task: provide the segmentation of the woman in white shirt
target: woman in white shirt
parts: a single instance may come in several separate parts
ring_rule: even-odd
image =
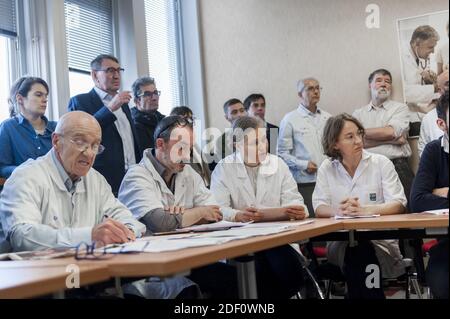
[[[296,184],[286,164],[278,157],[268,153],[266,131],[263,123],[260,119],[246,116],[236,120],[233,125],[233,133],[235,137],[235,152],[219,162],[212,174],[211,183],[211,190],[221,208],[224,219],[243,222],[250,221],[300,220],[307,217],[308,213]],[[296,252],[291,246],[287,245],[255,253],[256,268],[258,283],[258,296],[264,298],[289,298],[299,290],[302,284],[301,265]]]
[[[319,169],[315,188],[312,199],[316,217],[332,217],[336,215],[349,216],[370,215],[374,214],[385,215],[404,213],[407,202],[400,180],[391,161],[385,156],[368,152],[363,149],[364,129],[360,122],[351,116],[345,113],[329,119],[325,127],[322,144],[326,155],[331,157],[324,161]],[[348,298],[385,298],[382,288],[368,288],[365,283],[369,273],[366,272],[366,267],[371,264],[380,265],[382,277],[395,278],[404,273],[404,266],[397,241],[391,240],[375,240],[371,241],[359,241],[355,247],[348,246],[348,242],[334,242],[328,243],[328,256],[329,262],[340,266],[347,280]],[[381,287],[381,278],[378,286]]]

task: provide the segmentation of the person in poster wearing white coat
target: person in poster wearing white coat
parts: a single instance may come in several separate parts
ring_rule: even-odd
[[[432,27],[428,25],[424,25],[416,28],[413,33],[409,44],[403,48],[403,58],[404,90],[406,102],[412,111],[417,111],[423,113],[427,113],[431,107],[428,105],[439,96],[435,94],[439,91],[436,83],[437,75],[431,68],[430,63],[430,54],[434,52],[436,45],[440,38],[436,30]]]
[[[211,190],[222,209],[223,215],[225,220],[246,222],[251,221],[257,222],[281,220],[302,220],[308,216],[308,211],[298,190],[297,185],[291,174],[287,165],[278,157],[268,153],[268,147],[264,123],[258,118],[245,116],[236,120],[233,125],[233,133],[236,139],[235,146],[236,151],[219,162],[213,172],[211,182]],[[262,298],[288,298],[295,294],[302,287],[301,265],[296,252],[291,246],[287,245],[263,251],[255,254],[258,283],[264,280],[264,286],[258,285],[258,296]]]

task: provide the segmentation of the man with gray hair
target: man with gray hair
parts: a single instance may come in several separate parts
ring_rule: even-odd
[[[318,107],[321,94],[321,88],[318,80],[310,77],[298,81],[297,88],[300,103],[297,109],[285,115],[280,125],[280,131],[278,145],[278,154],[287,164],[294,178],[299,185],[299,190],[304,199],[309,211],[313,212],[311,201],[311,197],[315,185],[317,169],[325,158],[321,143],[323,131],[326,122],[332,115]]]
[[[124,70],[120,65],[118,59],[114,56],[102,54],[96,57],[91,63],[91,76],[95,86],[90,92],[72,97],[69,102],[68,110],[73,111],[77,110],[86,112],[94,116],[100,124],[102,131],[102,143],[105,147],[105,152],[96,158],[94,168],[100,172],[106,179],[111,186],[114,194],[117,195],[118,190],[123,177],[130,166],[140,161],[142,154],[137,139],[137,134],[131,118],[130,110],[128,104],[131,99],[131,95],[129,91],[123,91],[119,92],[121,84],[121,74]]]
[[[413,106],[413,110],[426,113],[429,103],[436,98],[436,92],[438,92],[438,87],[436,81],[437,77],[435,72],[430,69],[430,54],[434,52],[436,45],[440,38],[436,30],[432,27],[428,25],[424,25],[418,27],[413,31],[410,42],[403,50],[403,61],[404,85],[405,99],[409,106]]]
[[[402,184],[406,196],[408,199],[414,175],[409,165],[408,160],[412,152],[408,142],[409,122],[409,111],[406,105],[403,103],[396,102],[390,99],[392,90],[392,75],[387,69],[378,69],[369,74],[368,83],[371,94],[371,100],[368,105],[362,107],[354,111],[353,116],[361,122],[365,129],[364,146],[369,152],[384,155],[392,161]]]
[[[154,137],[153,137],[155,129],[158,124],[165,116],[158,111],[159,103],[159,97],[161,92],[157,90],[155,80],[150,77],[140,77],[133,83],[132,88],[134,100],[136,107],[131,109],[132,118],[136,128],[139,144],[142,151],[146,149],[154,147]]]

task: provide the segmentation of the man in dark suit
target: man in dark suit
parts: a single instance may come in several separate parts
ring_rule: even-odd
[[[98,55],[91,63],[91,75],[94,82],[95,86],[89,93],[81,94],[71,98],[68,107],[69,111],[79,110],[92,114],[100,124],[102,131],[102,143],[105,147],[105,151],[97,157],[94,164],[94,168],[102,174],[111,186],[115,197],[117,195],[121,182],[127,170],[130,166],[139,162],[142,157],[142,153],[139,146],[135,129],[128,104],[132,96],[129,91],[119,92],[121,81],[121,73],[124,69],[120,67],[118,59],[113,56],[107,55]]]
[[[250,94],[244,101],[244,106],[249,116],[259,117],[260,119],[264,121],[267,132],[266,133],[267,138],[268,142],[269,152],[276,155],[276,151],[279,129],[279,127],[270,123],[265,121],[266,102],[265,97],[261,94]]]

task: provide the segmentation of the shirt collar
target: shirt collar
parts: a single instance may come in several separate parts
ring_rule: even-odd
[[[316,113],[313,113],[302,104],[300,102],[298,109],[300,113],[304,116],[315,116],[317,114],[321,115],[321,111],[317,106]]]
[[[18,120],[18,123],[21,125],[30,125],[31,127],[31,123],[20,113],[17,115],[16,116]],[[44,121],[46,125],[46,130],[50,130],[51,131],[48,127],[48,122],[49,122],[47,118],[43,115],[41,117]]]
[[[371,158],[371,153],[366,151],[367,150],[363,150],[362,155],[361,162],[366,161]],[[334,166],[339,166],[339,165],[343,166],[340,159],[335,159],[331,161]]]
[[[94,89],[97,94],[101,99],[102,101],[105,100],[106,100],[110,101],[113,97],[108,93],[104,91],[97,87],[94,87]]]
[[[176,173],[172,175],[171,179],[169,184],[166,183],[163,175],[167,169],[156,157],[155,154],[155,149],[150,149],[150,151],[146,152],[147,156],[154,167],[157,173],[160,175],[161,179],[165,182],[167,187],[173,192],[171,193],[175,193],[175,182],[177,177]]]
[[[264,175],[269,175],[267,176],[273,175],[277,172],[278,166],[278,164],[270,154],[268,153],[265,159],[257,166],[259,169],[259,174]],[[243,158],[240,152],[236,151],[237,152],[233,153],[232,160],[233,163],[237,163],[241,165],[244,169],[238,169],[236,173],[238,177],[242,178],[246,178],[247,176],[246,169],[245,171],[246,166],[244,162]]]
[[[378,107],[374,105],[372,101],[368,104],[367,109],[369,111],[380,109],[382,108],[387,109],[387,107],[390,102],[389,98],[388,100],[387,100],[379,106]]]
[[[51,151],[51,155],[54,162],[58,172],[61,177],[68,192],[72,192],[75,191],[77,184],[82,180],[79,177],[76,181],[72,181],[71,179],[65,170],[63,166],[57,157],[56,152],[52,147]]]

